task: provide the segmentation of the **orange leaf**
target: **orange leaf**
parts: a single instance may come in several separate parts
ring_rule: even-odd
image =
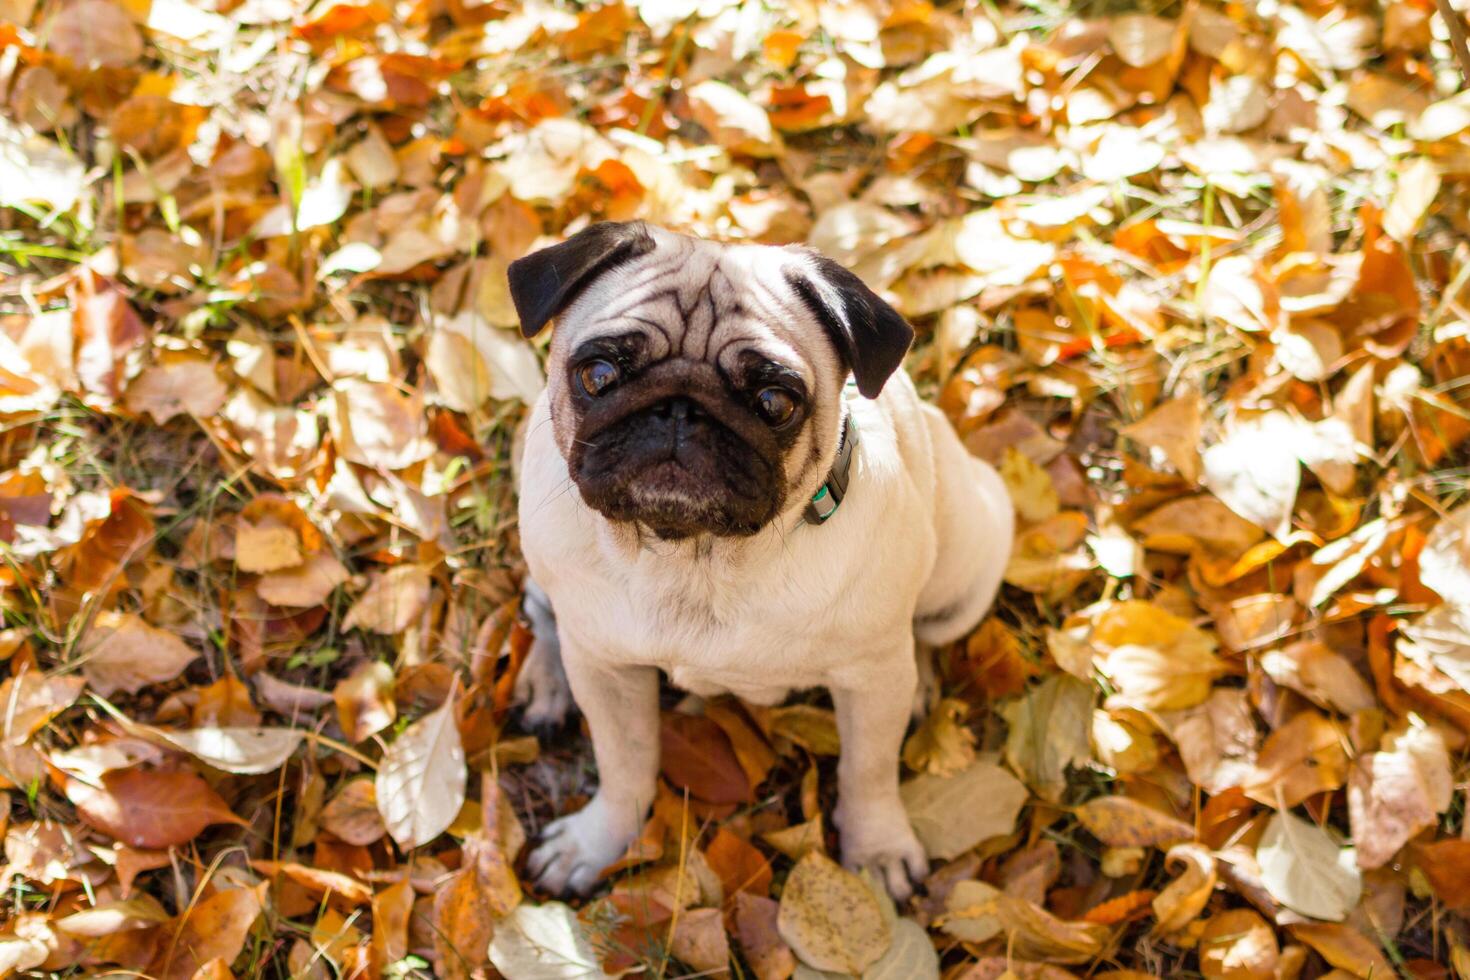
[[[1126,893],[1094,907],[1082,916],[1083,921],[1103,925],[1114,925],[1131,919],[1140,918],[1149,911],[1151,902],[1157,894],[1155,890],[1144,889]]]
[[[98,788],[68,777],[64,790],[83,822],[134,848],[160,849],[190,841],[212,823],[232,823],[244,826],[248,822],[235,815],[202,777],[188,771],[164,772],[131,769],[105,773]]]
[[[768,861],[758,848],[722,826],[716,832],[705,851],[706,859],[721,881],[727,899],[742,890],[761,895],[767,894],[772,880],[772,871]]]
[[[663,715],[660,733],[662,773],[674,784],[707,803],[726,804],[749,802],[752,798],[751,787],[726,735],[716,723],[708,718],[673,713]]]

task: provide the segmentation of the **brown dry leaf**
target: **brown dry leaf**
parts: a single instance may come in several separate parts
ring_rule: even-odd
[[[1170,815],[1131,798],[1120,796],[1104,796],[1092,800],[1078,808],[1075,813],[1081,825],[1106,845],[1118,847],[1138,847],[1159,846],[1191,840],[1195,837],[1194,827]]]
[[[1090,726],[1094,695],[1091,686],[1067,674],[1054,674],[1003,707],[1002,714],[1008,725],[1005,753],[1006,760],[1044,800],[1058,801],[1067,788],[1067,770],[1072,767],[1081,767],[1091,760]]]
[[[1169,850],[1166,857],[1166,867],[1178,870],[1178,875],[1151,902],[1156,917],[1155,932],[1164,935],[1182,930],[1198,917],[1209,901],[1218,880],[1216,861],[1209,849],[1196,844],[1179,844]]]
[[[433,905],[434,945],[438,958],[438,973],[451,980],[467,980],[489,964],[488,947],[494,928],[489,902],[473,868],[464,868],[454,874],[447,884],[436,891]]]
[[[735,88],[710,78],[693,86],[687,92],[694,118],[710,135],[715,142],[737,153],[759,157],[777,156],[781,151],[781,137],[775,132],[765,111]]]
[[[403,394],[393,386],[351,379],[338,382],[334,389],[332,431],[344,458],[353,462],[385,470],[402,469],[427,457],[433,449],[427,438],[427,427],[419,393]]]
[[[48,49],[80,69],[125,67],[138,60],[143,54],[143,42],[140,32],[123,5],[107,0],[82,0],[59,9],[48,25],[46,35]]]
[[[1323,707],[1348,715],[1373,707],[1378,702],[1373,690],[1348,660],[1320,641],[1304,641],[1290,644],[1282,649],[1268,651],[1261,656],[1261,669],[1276,683],[1296,691]]]
[[[10,745],[21,745],[74,703],[82,693],[86,681],[80,676],[43,676],[38,670],[30,669],[0,682],[0,730],[3,734],[3,741]]]
[[[1297,923],[1288,927],[1292,936],[1316,950],[1329,964],[1360,978],[1385,977],[1393,975],[1394,968],[1387,958],[1369,938],[1350,926],[1327,923]]]
[[[235,524],[235,565],[244,572],[274,572],[299,566],[304,559],[303,542],[295,529],[283,523],[273,515],[268,515],[257,523],[243,518]]]
[[[1212,638],[1188,622],[1148,602],[1132,601],[1113,604],[1097,618],[1091,639],[1093,644],[1105,653],[1098,664],[1128,704],[1156,710],[1183,709],[1199,704],[1209,696],[1212,681],[1225,669],[1214,653],[1215,644]]]
[[[171,632],[153,627],[136,614],[104,611],[98,613],[88,634],[82,669],[91,690],[105,697],[120,691],[135,693],[150,685],[169,682],[178,676],[200,654]]]
[[[1025,786],[990,757],[980,756],[966,770],[949,777],[921,775],[901,784],[901,797],[916,834],[930,857],[947,860],[956,857],[985,840],[1010,833],[1027,798]]]
[[[871,890],[857,877],[821,854],[811,853],[800,860],[790,873],[782,893],[777,922],[781,937],[804,963],[816,969],[858,974],[878,960],[887,949],[892,939],[891,931]]]
[[[1121,435],[1161,453],[1185,479],[1192,483],[1198,483],[1202,474],[1200,451],[1203,416],[1201,399],[1198,391],[1192,391],[1162,404],[1138,421],[1118,429]]]
[[[996,890],[981,882],[963,882],[950,897],[950,910],[941,921],[947,930],[973,941],[982,941],[976,937],[1004,934],[1008,946],[1015,956],[1058,963],[1083,963],[1096,956],[1100,950],[1108,931],[1106,926],[1089,922],[1069,922],[1058,918],[1033,903]]]
[[[975,734],[962,724],[969,707],[964,701],[948,698],[939,703],[905,742],[902,753],[903,761],[910,769],[942,777],[952,775],[968,766],[975,756]]]
[[[429,601],[432,579],[430,569],[420,565],[402,565],[377,573],[349,610],[342,624],[344,629],[359,628],[380,634],[393,635],[406,629],[418,619]]]
[[[1354,763],[1348,782],[1348,800],[1351,829],[1359,866],[1364,869],[1380,868],[1419,832],[1437,824],[1439,815],[1449,807],[1453,796],[1453,780],[1449,755],[1441,735],[1412,714],[1405,728],[1384,737],[1378,751],[1360,756]]]
[[[314,895],[340,898],[349,906],[363,905],[373,899],[372,887],[343,873],[312,867],[298,863],[261,860],[255,860],[250,863],[254,869],[268,875],[284,875]]]
[[[359,778],[347,782],[323,808],[320,817],[323,828],[347,843],[358,846],[368,846],[380,839],[387,831],[378,810],[373,779]]]
[[[745,959],[749,964],[757,980],[787,980],[796,968],[796,959],[790,948],[780,936],[777,924],[780,906],[775,900],[752,895],[744,891],[734,894],[732,915],[735,938]]]
[[[264,574],[256,581],[255,590],[262,599],[274,605],[293,608],[303,608],[323,605],[337,588],[350,578],[347,568],[330,552],[320,552],[311,556],[297,566]]]
[[[662,717],[660,731],[660,764],[662,773],[677,787],[687,790],[695,797],[710,803],[723,804],[748,802],[752,797],[752,788],[724,730],[714,721],[706,717],[676,713],[667,713]]]
[[[415,902],[415,893],[410,881],[406,878],[372,896],[372,944],[374,953],[380,963],[396,964],[409,953],[409,922]]]
[[[150,415],[161,425],[181,413],[202,419],[212,417],[223,405],[228,395],[228,388],[219,378],[214,362],[206,358],[190,354],[173,356],[163,356],[128,385],[123,402],[131,412]]]
[[[1315,794],[1339,789],[1346,782],[1348,765],[1346,736],[1339,726],[1325,716],[1309,709],[1301,712],[1267,738],[1259,754],[1254,773],[1242,787],[1248,796],[1267,805],[1290,809]]]
[[[1268,923],[1252,909],[1233,909],[1213,916],[1205,924],[1200,937],[1200,973],[1211,980],[1272,980],[1276,975],[1280,952],[1276,936]]]
[[[203,779],[187,771],[165,772],[127,769],[103,774],[99,785],[92,786],[75,779],[66,779],[65,791],[85,823],[132,847],[154,849],[187,843],[213,823],[245,824]]]
[[[1255,419],[1235,421],[1222,440],[1203,453],[1204,484],[1236,513],[1279,539],[1287,535],[1300,481],[1300,466],[1297,453],[1298,427],[1283,412],[1272,412]]]
[[[264,909],[267,883],[251,887],[226,888],[199,902],[181,915],[149,972],[166,980],[188,980],[205,964],[217,959],[232,963],[244,946],[251,928]]]
[[[721,826],[716,832],[705,849],[706,860],[721,882],[726,896],[733,896],[738,892],[749,892],[756,895],[764,895],[768,893],[772,880],[772,872],[769,861],[753,844]]]
[[[340,725],[348,740],[356,744],[392,724],[398,714],[393,696],[395,679],[391,667],[379,661],[366,661],[338,684],[332,694],[338,709]]]
[[[1448,909],[1462,909],[1470,907],[1470,840],[1448,839],[1413,846],[1414,864],[1427,880],[1436,898]]]
[[[695,970],[713,975],[727,970],[730,959],[729,937],[726,932],[721,911],[716,908],[691,909],[679,918],[670,937],[670,950],[678,960]]]

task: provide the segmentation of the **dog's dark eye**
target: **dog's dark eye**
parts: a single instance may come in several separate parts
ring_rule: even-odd
[[[599,396],[615,385],[621,376],[617,366],[610,361],[599,359],[595,359],[586,362],[579,367],[577,374],[579,385],[588,396]]]
[[[775,387],[766,387],[756,394],[757,409],[763,418],[770,426],[778,428],[790,422],[796,412],[797,404],[794,396],[783,388]]]

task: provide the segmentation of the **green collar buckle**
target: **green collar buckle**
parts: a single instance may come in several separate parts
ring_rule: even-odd
[[[834,514],[847,493],[854,453],[858,440],[858,431],[852,415],[849,411],[845,415],[842,433],[837,453],[826,480],[812,497],[804,513],[804,522],[815,525],[821,525]]]

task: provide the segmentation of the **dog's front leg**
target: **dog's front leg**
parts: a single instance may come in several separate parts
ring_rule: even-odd
[[[861,684],[831,688],[842,747],[838,764],[838,803],[833,817],[840,833],[843,861],[850,869],[870,868],[879,878],[899,901],[911,895],[914,882],[925,878],[929,866],[925,852],[914,833],[899,796],[899,758],[903,738],[910,718],[918,679],[911,638],[893,666]]]
[[[584,809],[548,824],[527,868],[542,889],[559,895],[571,891],[585,895],[593,889],[603,868],[617,861],[641,829],[655,794],[659,759],[658,672],[653,668],[610,667],[576,654],[570,644],[563,645],[563,657],[573,696],[588,722],[598,771],[599,787]]]

